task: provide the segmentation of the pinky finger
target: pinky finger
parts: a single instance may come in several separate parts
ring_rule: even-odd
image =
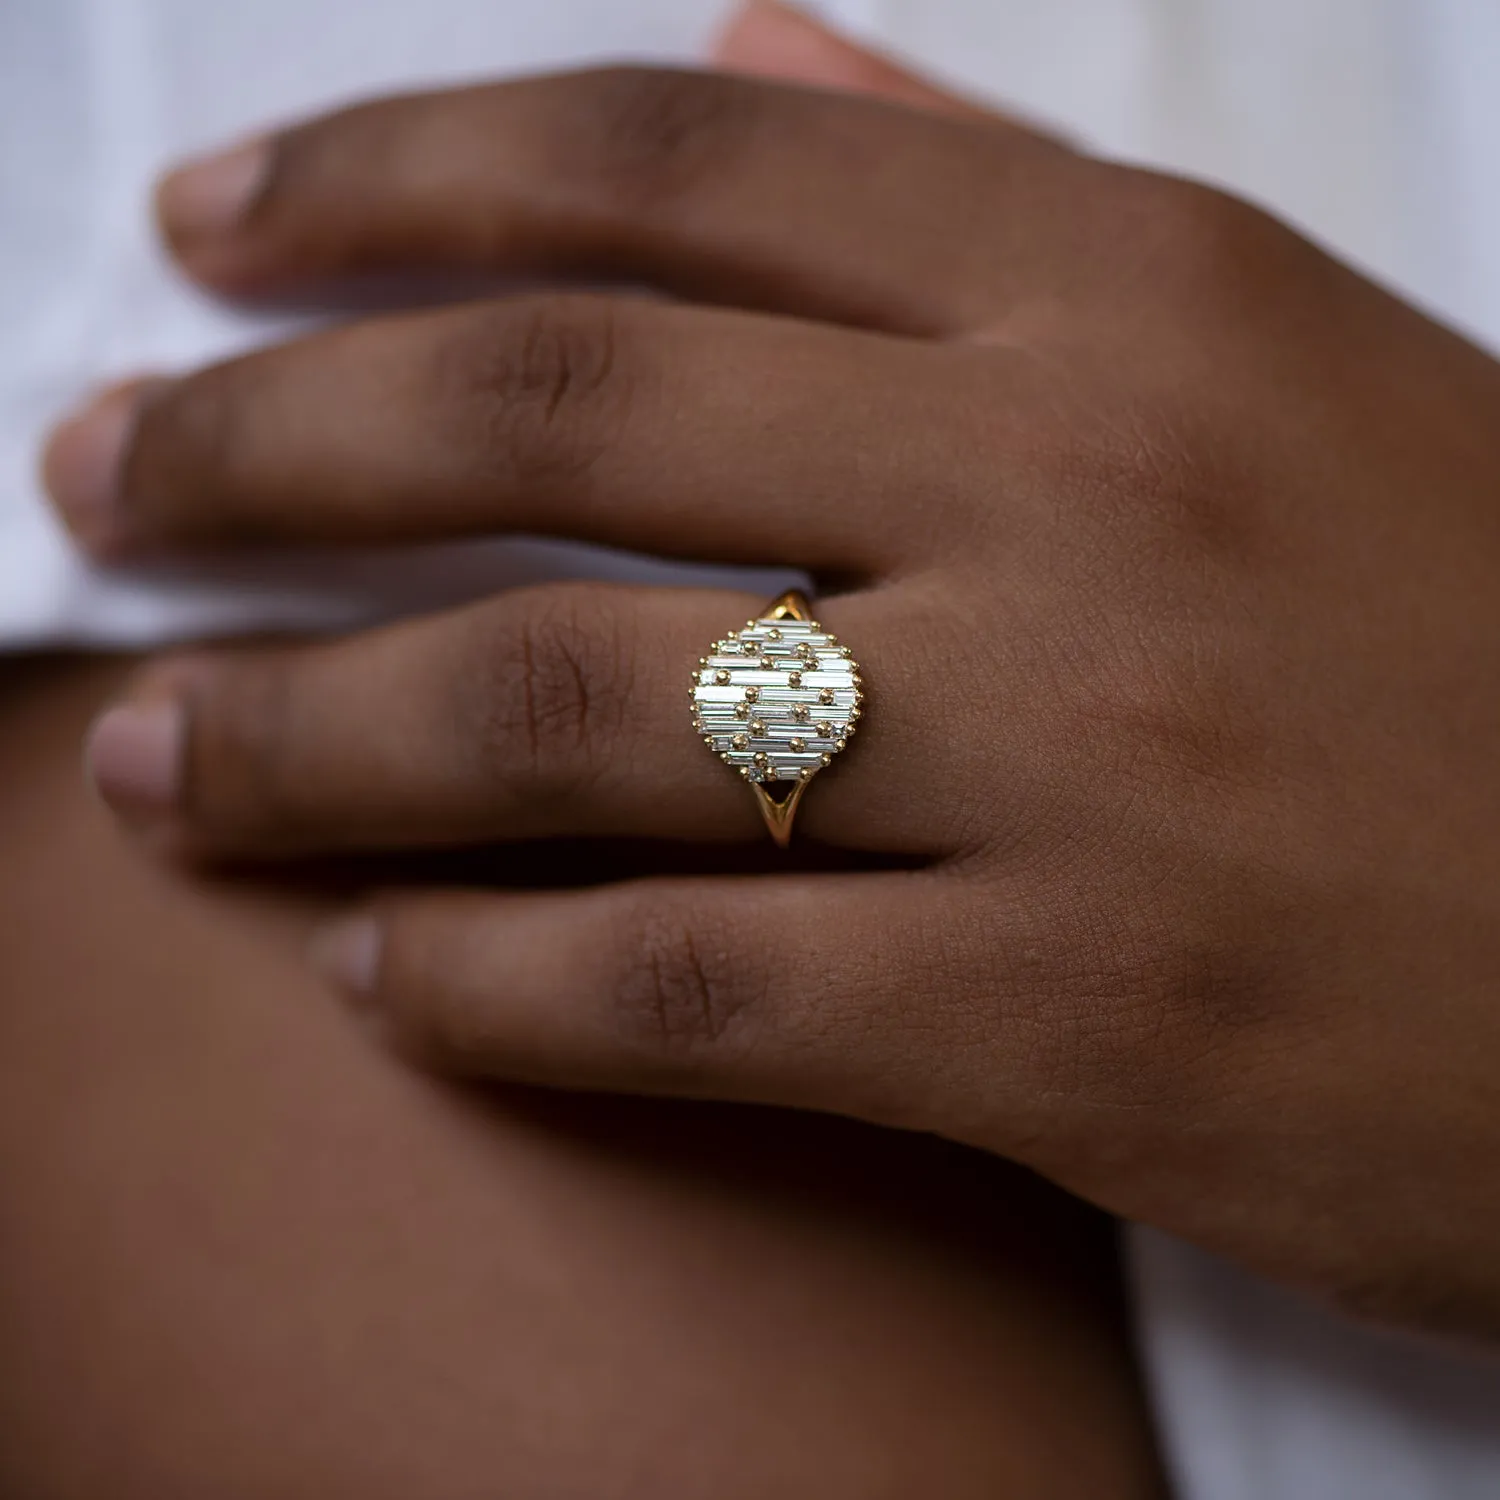
[[[955,898],[951,880],[933,871],[877,874],[727,878],[715,881],[646,880],[578,892],[520,894],[417,892],[386,896],[373,910],[323,932],[313,960],[396,1045],[442,1072],[575,1089],[687,1096],[832,1111],[884,1123],[962,1135],[961,1101],[952,1096],[952,1069],[940,1055],[945,1027],[944,942]]]

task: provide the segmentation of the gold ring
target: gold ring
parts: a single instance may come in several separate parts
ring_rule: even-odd
[[[698,664],[690,693],[694,726],[709,747],[750,785],[773,839],[783,848],[789,843],[795,811],[809,783],[853,737],[862,712],[862,678],[850,650],[813,620],[809,601],[794,590],[773,601],[762,614],[714,644]]]

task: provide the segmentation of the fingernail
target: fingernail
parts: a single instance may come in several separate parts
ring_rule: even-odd
[[[43,460],[43,481],[72,533],[91,550],[106,550],[123,539],[123,528],[120,507],[120,475],[124,454],[147,396],[166,381],[153,378],[133,381],[109,389],[59,425],[50,436]]]
[[[381,937],[379,926],[374,918],[362,915],[325,924],[315,932],[308,945],[308,958],[314,969],[333,985],[355,999],[367,1000],[373,995],[380,957]]]
[[[122,705],[109,709],[95,721],[85,745],[85,770],[100,797],[113,810],[126,816],[154,818],[171,811],[179,799],[186,735],[186,715],[181,701],[166,700]]]
[[[271,157],[270,143],[264,138],[249,141],[220,153],[193,160],[171,172],[161,182],[157,191],[157,209],[164,229],[173,240],[180,241],[217,236],[232,230],[250,207],[268,173]]]

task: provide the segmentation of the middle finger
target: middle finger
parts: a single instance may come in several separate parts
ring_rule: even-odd
[[[319,333],[182,378],[115,392],[53,437],[45,469],[54,498],[84,545],[107,554],[150,546],[256,541],[373,544],[501,532],[540,533],[710,560],[792,564],[851,576],[915,563],[945,498],[925,481],[919,447],[895,436],[914,425],[939,434],[957,398],[938,346],[768,317],[601,296],[537,295],[434,312],[389,316]]]

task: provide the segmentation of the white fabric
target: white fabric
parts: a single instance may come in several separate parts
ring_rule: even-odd
[[[719,16],[722,0],[4,0],[0,5],[0,644],[138,643],[251,624],[337,624],[468,595],[541,570],[626,572],[660,567],[549,544],[489,544],[407,558],[221,565],[151,578],[99,577],[71,555],[46,514],[32,476],[43,424],[95,381],[148,368],[181,368],[276,334],[289,324],[216,308],[174,279],[150,241],[143,209],[151,176],[172,157],[349,95],[612,56],[692,57]],[[828,0],[822,7],[853,30],[913,54],[942,76],[1061,124],[1101,150],[1213,178],[1262,200],[1436,312],[1500,347],[1500,9],[1489,0]],[[1138,1305],[1166,1446],[1186,1500],[1500,1497],[1500,1363],[1372,1334],[1155,1234],[1135,1236]]]
[[[1166,1448],[1187,1500],[1461,1500],[1493,1500],[1500,1495],[1500,1360],[1350,1323],[1307,1299],[1267,1284],[1160,1233],[1137,1229],[1132,1237],[1137,1316]]]
[[[64,641],[125,645],[250,626],[346,626],[370,617],[475,595],[540,572],[698,579],[704,571],[640,563],[581,548],[535,543],[433,548],[400,557],[240,559],[141,574],[101,574],[75,555],[41,502],[35,481],[36,449],[44,425],[90,385],[127,373],[186,368],[288,330],[292,321],[231,311],[198,295],[171,273],[153,242],[145,209],[154,177],[166,162],[265,125],[355,96],[628,55],[695,57],[722,11],[721,0],[243,0],[0,0],[0,649]],[[744,585],[774,591],[787,575],[756,573]]]

